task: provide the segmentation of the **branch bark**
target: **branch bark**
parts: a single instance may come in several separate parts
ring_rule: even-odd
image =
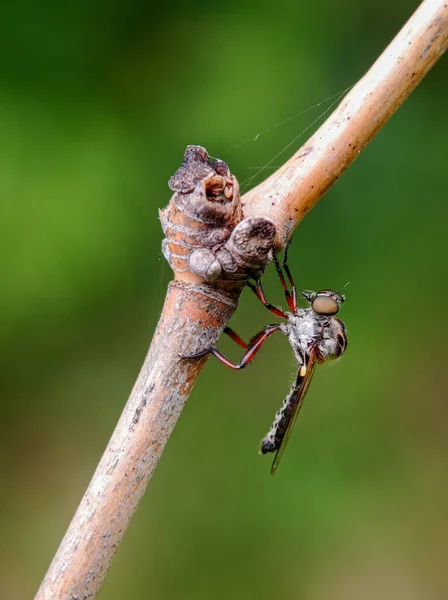
[[[36,595],[36,600],[92,598],[97,594],[109,566],[205,360],[183,361],[180,356],[214,344],[236,308],[242,282],[224,282],[208,283],[189,273],[176,272],[174,281],[170,283],[161,317],[140,374],[111,439],[65,536]],[[425,0],[368,72],[344,99],[331,116],[299,151],[271,177],[245,195],[242,200],[243,217],[268,217],[276,226],[278,248],[284,247],[294,228],[352,162],[404,101],[446,49],[448,42],[448,5],[445,0]]]

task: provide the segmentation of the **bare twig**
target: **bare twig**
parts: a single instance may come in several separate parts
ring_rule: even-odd
[[[285,164],[266,180],[246,194],[243,199],[244,214],[268,217],[276,224],[280,245],[284,245],[294,228],[356,158],[406,99],[446,50],[448,42],[448,3],[441,0],[425,0],[370,69],[343,100],[339,106],[319,129]]]
[[[37,594],[36,599],[81,599],[95,596],[131,518],[204,362],[180,360],[180,355],[213,345],[235,308],[242,283],[207,283],[191,273],[177,272],[175,282],[170,284],[161,317],[148,354],[131,395],[98,467]],[[425,0],[394,40],[321,128],[289,161],[267,180],[242,198],[243,216],[268,218],[276,225],[278,249],[283,246],[294,228],[336,180],[404,101],[446,49],[448,41],[448,6],[444,0]]]

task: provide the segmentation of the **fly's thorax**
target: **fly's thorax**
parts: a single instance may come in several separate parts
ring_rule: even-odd
[[[312,323],[316,318],[315,314],[310,308],[304,309],[300,308],[294,313],[287,312],[286,315],[288,322],[289,330],[298,332],[305,328],[310,327]]]
[[[314,312],[310,309],[299,309],[295,314],[287,313],[288,320],[287,327],[287,334],[290,343],[294,351],[297,360],[299,364],[303,364],[305,356],[308,356],[311,345],[321,337],[322,322],[322,318],[317,318]]]
[[[347,339],[343,322],[339,318],[320,315],[316,314],[311,308],[307,309],[299,309],[295,314],[289,313],[287,315],[288,322],[284,325],[283,331],[288,337],[295,354],[298,363],[302,364],[305,358],[309,356],[310,352],[314,349],[316,352],[318,362],[321,363],[340,357],[343,353],[347,345]]]

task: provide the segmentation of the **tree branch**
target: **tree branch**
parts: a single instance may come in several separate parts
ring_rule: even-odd
[[[243,197],[243,213],[256,217],[260,215],[272,219],[277,228],[280,245],[284,245],[296,226],[358,156],[406,99],[446,50],[448,42],[448,4],[442,0],[425,0],[361,80],[357,83],[323,125],[288,161],[266,180]]]
[[[94,597],[98,591],[113,557],[205,360],[183,360],[179,357],[214,345],[223,328],[234,312],[243,283],[235,281],[208,282],[191,271],[178,270],[168,290],[160,321],[141,371],[127,404],[88,488],[36,596],[37,600],[61,598],[81,599]],[[346,169],[404,101],[446,49],[448,41],[448,6],[443,0],[425,0],[375,64],[345,98],[337,109],[304,146],[277,172],[242,198],[243,217],[269,219],[275,224],[277,248],[283,247],[298,223]]]

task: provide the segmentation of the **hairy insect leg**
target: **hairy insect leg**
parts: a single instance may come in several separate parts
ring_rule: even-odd
[[[296,312],[297,306],[295,299],[295,293],[293,290],[293,295],[292,297],[289,291],[281,268],[277,257],[274,255],[274,262],[281,284],[284,290],[285,296],[289,307],[292,312]],[[295,288],[292,289],[295,290]]]
[[[269,336],[277,331],[281,330],[281,325],[268,325],[252,339],[244,354],[238,363],[234,363],[228,359],[214,347],[209,352],[212,354],[225,365],[235,370],[240,370],[247,366],[253,359],[255,355]]]
[[[215,348],[212,348],[193,355],[182,357],[185,359],[199,358],[209,353],[216,357],[218,360],[226,366],[234,370],[241,370],[249,364],[268,337],[277,331],[281,330],[281,325],[268,325],[252,339],[244,354],[238,363],[234,363],[225,357],[220,351]]]
[[[247,345],[236,333],[236,332],[229,327],[225,327],[223,331],[226,334],[239,345],[245,349],[249,348],[248,347],[248,343]]]
[[[291,286],[292,298],[294,305],[296,311],[298,306],[297,303],[297,294],[296,287],[289,268],[288,263],[288,252],[292,239],[287,244],[284,252],[283,261],[283,268],[286,274],[288,279]]]
[[[265,307],[278,317],[283,318],[287,318],[284,312],[273,305],[267,301],[264,293],[260,279],[257,279],[255,287],[251,282],[246,282],[247,286],[251,289],[263,304]]]

